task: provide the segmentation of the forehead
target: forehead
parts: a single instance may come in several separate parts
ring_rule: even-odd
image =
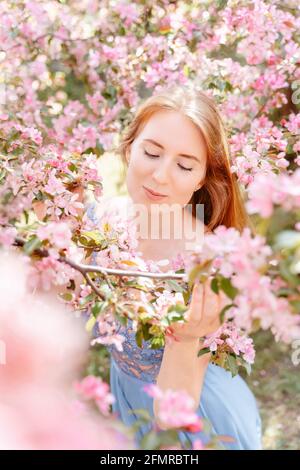
[[[138,138],[139,141],[148,138],[152,139],[158,142],[166,149],[173,149],[177,152],[182,151],[182,153],[201,153],[206,147],[205,141],[199,128],[186,116],[178,112],[164,110],[157,112],[151,116],[145,125]]]

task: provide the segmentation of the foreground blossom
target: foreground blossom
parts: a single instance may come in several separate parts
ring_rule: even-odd
[[[215,332],[207,336],[203,342],[203,348],[202,352],[206,352],[206,347],[212,354],[212,362],[223,367],[228,370],[234,375],[238,372],[237,365],[244,366],[249,372],[249,366],[254,363],[255,353],[253,342],[253,340],[243,333],[231,322],[226,322]],[[235,362],[231,362],[233,358]]]
[[[202,419],[195,413],[195,404],[193,398],[188,395],[185,391],[179,391],[171,390],[161,391],[155,384],[151,384],[144,387],[144,390],[152,397],[158,399],[159,407],[158,416],[161,422],[171,428],[183,428],[187,431],[196,432],[203,430],[203,426]]]
[[[218,226],[213,233],[205,236],[204,246],[195,251],[188,265],[188,273],[192,273],[195,266],[202,266],[204,262],[210,265],[209,271],[215,278],[213,286],[216,291],[223,290],[228,297],[228,305],[223,313],[226,320],[233,320],[236,327],[241,328],[247,333],[251,333],[255,323],[257,329],[257,324],[263,329],[271,329],[276,339],[284,341],[288,343],[300,336],[300,314],[294,311],[288,299],[280,295],[280,288],[287,285],[280,277],[280,271],[276,271],[272,275],[268,273],[274,255],[272,249],[266,242],[265,238],[259,235],[253,236],[248,227],[240,234],[236,229]],[[280,256],[275,262],[273,271],[280,262]]]
[[[71,316],[51,294],[30,294],[26,281],[29,265],[19,257],[1,251],[0,273],[1,281],[0,287],[1,303],[0,309],[1,351],[0,372],[1,376],[0,385],[1,400],[0,411],[0,449],[109,449],[132,448],[133,444],[115,426],[113,418],[105,419],[86,408],[81,409],[76,403],[76,397],[72,387],[72,383],[80,371],[86,354],[89,342],[83,327],[82,319]],[[94,379],[93,396],[97,398],[99,407],[103,413],[109,416],[109,408],[112,398],[108,391],[108,386]],[[88,377],[81,389],[87,390]]]
[[[108,384],[104,382],[101,378],[90,375],[86,377],[79,382],[75,382],[75,390],[85,399],[90,400],[94,400],[100,411],[105,415],[109,415],[110,409],[110,404],[114,403],[115,399],[111,393],[109,392],[109,388]]]

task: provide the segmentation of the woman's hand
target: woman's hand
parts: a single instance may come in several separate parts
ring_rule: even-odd
[[[211,290],[210,283],[211,279],[210,278],[204,283],[195,282],[193,288],[191,301],[188,309],[185,315],[187,322],[182,323],[176,322],[171,324],[170,329],[177,339],[184,341],[194,341],[215,331],[221,326],[220,318],[219,316],[221,311],[226,304],[230,301],[223,292],[216,294]]]

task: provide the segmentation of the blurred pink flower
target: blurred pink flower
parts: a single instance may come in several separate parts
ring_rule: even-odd
[[[0,266],[0,292],[1,298],[0,317],[1,344],[5,345],[5,353],[1,358],[0,368],[1,373],[0,390],[1,399],[0,410],[0,449],[31,449],[36,450],[53,449],[126,449],[135,447],[132,441],[123,434],[121,422],[116,429],[113,417],[105,419],[100,415],[85,407],[74,406],[74,392],[72,385],[76,379],[88,352],[89,339],[84,329],[83,320],[68,313],[54,295],[46,294],[29,294],[27,287],[27,279],[30,265],[22,255],[13,255],[7,251],[1,253]],[[108,385],[95,378],[88,378],[81,383],[82,389],[89,395],[93,395],[100,410],[105,414],[113,398],[109,391]]]
[[[161,422],[166,424],[171,428],[184,428],[190,432],[198,432],[203,430],[203,424],[201,418],[195,413],[195,403],[192,397],[183,390],[173,390],[169,389],[162,391],[156,384],[149,384],[142,389],[150,396],[158,400],[159,408],[158,416]]]
[[[42,240],[47,240],[51,243],[58,249],[68,249],[71,242],[72,234],[71,230],[66,222],[51,222],[44,226],[40,226],[37,231],[37,236]]]
[[[109,391],[109,385],[102,380],[101,378],[90,375],[85,377],[81,381],[74,384],[75,390],[85,399],[91,400],[95,400],[98,407],[102,414],[106,416],[109,415],[110,408],[109,408],[112,403],[114,403],[115,399]]]

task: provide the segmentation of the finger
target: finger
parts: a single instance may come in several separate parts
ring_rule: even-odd
[[[212,291],[211,287],[209,283],[205,283],[205,294],[203,310],[203,315],[205,315],[206,320],[210,322],[214,322],[216,318],[217,317],[218,317],[221,310],[221,296],[213,291]]]
[[[189,309],[190,314],[189,316],[190,320],[197,320],[197,321],[201,320],[203,311],[204,299],[205,286],[198,281],[194,284],[193,288],[191,301]]]

